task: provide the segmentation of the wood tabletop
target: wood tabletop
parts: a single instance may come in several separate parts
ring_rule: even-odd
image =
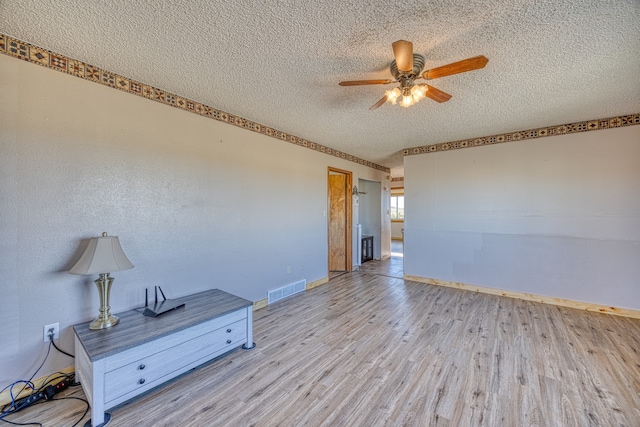
[[[109,356],[139,345],[240,309],[252,306],[253,302],[228,293],[218,289],[213,289],[177,299],[185,303],[184,307],[168,312],[157,317],[144,316],[141,310],[136,309],[116,314],[120,320],[118,324],[110,328],[101,330],[89,330],[90,321],[73,326],[76,335],[87,353],[92,362]]]

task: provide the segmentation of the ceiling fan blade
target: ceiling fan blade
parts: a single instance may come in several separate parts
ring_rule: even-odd
[[[394,83],[395,81],[396,80],[384,79],[380,79],[378,80],[365,80],[347,81],[343,81],[338,84],[341,86],[349,86],[366,85],[385,84]]]
[[[372,106],[371,106],[369,110],[373,110],[376,109],[382,105],[387,101],[387,95],[384,96]]]
[[[397,69],[401,72],[413,72],[413,47],[412,42],[407,41],[403,40],[399,40],[393,43],[392,43]]]
[[[428,89],[425,95],[425,96],[431,99],[440,103],[448,101],[452,96],[449,94],[440,90],[429,85],[425,85],[429,88]]]
[[[438,78],[455,74],[474,70],[483,68],[488,62],[488,58],[482,55],[470,58],[428,70],[423,73],[422,77],[428,80]]]

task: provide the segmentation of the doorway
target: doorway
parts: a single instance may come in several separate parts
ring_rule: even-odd
[[[373,237],[373,258],[378,260],[382,258],[381,253],[382,221],[383,215],[381,183],[377,181],[373,181],[360,178],[357,183],[359,194],[358,198],[357,221],[361,227],[362,235]]]
[[[352,172],[330,167],[328,169],[328,204],[329,208],[328,219],[328,254],[329,278],[338,273],[348,272],[352,270],[352,198],[351,194],[352,180]]]

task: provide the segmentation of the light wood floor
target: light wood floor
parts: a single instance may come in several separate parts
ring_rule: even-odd
[[[640,426],[640,321],[412,282],[388,276],[391,261],[365,264],[365,269],[338,277],[329,283],[254,312],[255,349],[247,351],[239,349],[132,402],[111,411],[113,416],[110,426],[520,426]],[[46,426],[71,426],[85,410],[79,401],[61,401],[37,406],[9,419],[18,421],[39,420]],[[69,395],[83,397],[82,391],[77,389]]]

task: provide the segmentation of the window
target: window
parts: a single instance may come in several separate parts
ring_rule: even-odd
[[[390,204],[390,214],[391,220],[404,220],[404,195],[391,195]]]

